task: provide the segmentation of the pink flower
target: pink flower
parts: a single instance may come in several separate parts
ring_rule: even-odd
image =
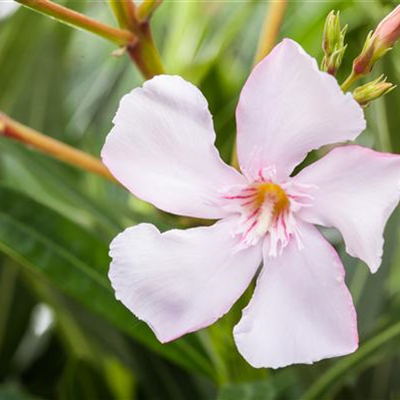
[[[356,315],[350,294],[345,285],[343,266],[335,250],[313,224],[337,228],[343,235],[348,253],[365,261],[374,273],[381,263],[384,225],[400,199],[400,157],[376,152],[359,146],[341,146],[292,177],[293,169],[303,161],[309,151],[325,145],[355,139],[365,128],[363,111],[350,94],[343,94],[335,78],[318,70],[317,63],[292,40],[284,40],[254,70],[243,88],[237,110],[238,154],[242,175],[222,161],[214,145],[215,135],[206,100],[193,85],[176,76],[157,76],[123,98],[102,153],[104,162],[119,181],[138,197],[165,211],[179,215],[222,220],[211,226],[161,233],[151,224],[142,224],[129,228],[115,238],[111,245],[112,262],[109,276],[117,298],[139,318],[148,324],[162,343],[210,325],[226,313],[246,289],[263,262],[254,295],[234,330],[234,337],[240,352],[253,367],[281,367],[295,363],[308,363],[353,352],[358,346]]]

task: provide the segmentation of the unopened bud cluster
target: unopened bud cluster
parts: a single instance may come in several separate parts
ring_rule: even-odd
[[[354,83],[371,72],[375,63],[389,51],[400,37],[400,5],[388,15],[380,22],[375,31],[371,31],[368,35],[360,55],[354,60],[351,72],[347,78],[341,85],[342,91],[347,92]],[[330,11],[325,23],[322,48],[323,46],[324,56],[321,65],[321,69],[331,75],[335,75],[342,63],[343,57],[347,46],[344,42],[347,29],[347,25],[342,29],[340,25],[339,12]],[[393,90],[396,86],[386,80],[383,75],[374,80],[356,88],[353,92],[353,97],[360,105],[364,107],[368,106],[370,102],[383,96]]]
[[[347,28],[347,24],[342,30],[340,26],[339,11],[336,15],[334,11],[331,11],[326,20],[323,38],[323,43],[324,57],[322,61],[321,68],[324,71],[332,75],[335,75],[341,64],[347,45],[344,44],[344,40]]]

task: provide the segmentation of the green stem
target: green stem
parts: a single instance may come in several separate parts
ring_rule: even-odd
[[[156,75],[164,74],[164,68],[159,54],[154,42],[150,28],[149,23],[142,23],[137,31],[138,41],[132,46],[128,46],[128,51],[131,58],[137,65],[145,78],[149,79]]]
[[[145,1],[137,8],[131,0],[109,0],[109,3],[121,27],[131,30],[138,40],[131,45],[127,46],[127,50],[132,60],[138,67],[145,78],[149,79],[156,75],[163,74],[164,70],[161,59],[151,33],[150,24],[148,20],[155,9],[154,4],[158,5],[160,1]]]
[[[126,27],[127,25],[127,21],[124,10],[120,1],[112,0],[108,0],[108,2],[113,13],[120,27]]]
[[[361,78],[361,76],[354,73],[354,71],[351,72],[351,73],[343,83],[342,82],[341,89],[344,91],[342,92],[347,92],[353,84]]]
[[[154,42],[150,29],[149,22],[139,22],[136,16],[134,3],[129,0],[110,0],[110,3],[120,24],[130,29],[120,29],[107,25],[48,0],[15,0],[19,3],[33,10],[55,19],[62,23],[70,26],[88,31],[126,48],[131,58],[135,63],[145,78],[149,79],[156,75],[163,74],[164,70],[160,56]]]
[[[302,400],[316,400],[326,398],[326,394],[330,387],[332,387],[337,380],[347,372],[355,368],[354,367],[362,362],[366,365],[365,360],[388,342],[400,336],[400,322],[398,322],[390,326],[361,346],[357,352],[345,358],[337,363],[312,385],[302,398]]]
[[[120,27],[128,29],[133,31],[137,24],[136,15],[135,16],[136,9],[135,5],[132,0],[107,0],[115,16]]]
[[[15,0],[19,3],[33,10],[44,14],[70,26],[82,29],[90,32],[115,43],[118,45],[123,46],[131,45],[137,40],[133,33],[126,30],[122,30],[102,23],[77,12],[69,9],[51,1],[47,0]]]
[[[149,20],[151,16],[157,8],[161,3],[161,0],[144,0],[137,9],[136,11],[136,15],[137,19],[141,22],[145,22]]]

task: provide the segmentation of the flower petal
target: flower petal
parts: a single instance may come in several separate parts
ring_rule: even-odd
[[[2,0],[1,2],[0,0],[0,20],[9,17],[18,9],[20,5],[14,1],[8,0],[10,1],[4,0],[6,1]]]
[[[238,143],[238,156],[242,170],[248,177],[256,177],[262,169],[275,167],[279,178],[286,178],[311,150],[316,149],[324,145],[354,139],[366,128],[362,109],[355,101],[350,93],[343,94],[335,78],[324,72],[319,71],[316,61],[304,52],[298,44],[286,38],[260,63],[256,66],[242,90],[237,111]]]
[[[349,254],[366,262],[372,272],[376,272],[380,265],[383,251],[383,233],[387,220],[399,202],[400,194],[400,156],[382,153],[358,146],[344,146],[333,150],[321,159],[303,170],[300,174],[295,177],[296,182],[316,185],[318,189],[313,194],[315,201],[313,207],[302,210],[301,217],[307,221],[329,227],[337,228],[343,235],[346,245],[346,249]]]
[[[249,304],[243,312],[243,317],[234,330],[235,341],[241,354],[253,367],[267,367],[276,368],[299,363],[311,363],[326,358],[348,354],[356,350],[358,343],[356,316],[352,300],[344,281],[344,269],[336,252],[314,226],[302,222],[301,232],[304,248],[300,250],[293,239],[283,251],[281,256],[268,258],[264,256],[264,267],[258,279],[256,290]]]
[[[114,127],[108,136],[102,151],[102,159],[115,177],[135,195],[165,211],[181,215],[203,218],[220,218],[227,214],[216,205],[219,200],[218,190],[222,187],[243,182],[244,178],[234,169],[223,163],[214,144],[215,138],[212,121],[205,98],[196,87],[177,76],[164,76],[155,77],[123,97],[114,120]]]
[[[239,239],[232,237],[231,233],[235,226],[236,220],[222,220],[210,227],[203,227],[184,230],[172,230],[162,234],[153,225],[143,224],[129,228],[114,239],[111,245],[111,253],[112,260],[109,276],[117,298],[139,318],[148,324],[161,342],[168,342],[187,333],[195,331],[211,324],[227,312],[248,286],[261,262],[261,246],[253,247],[237,253],[232,252]]]

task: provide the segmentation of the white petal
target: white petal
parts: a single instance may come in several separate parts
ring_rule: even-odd
[[[256,66],[242,90],[237,111],[238,141],[238,155],[242,171],[248,176],[257,176],[262,168],[275,167],[279,178],[286,178],[300,162],[304,159],[308,152],[327,144],[355,139],[366,127],[362,109],[349,94],[343,94],[335,78],[319,70],[316,61],[312,58],[295,42],[285,39],[260,63]]]
[[[205,98],[197,88],[179,77],[165,75],[156,77],[145,83],[143,87],[135,89],[123,98],[114,120],[114,127],[108,136],[102,151],[102,159],[114,176],[135,195],[165,211],[177,214],[203,218],[219,218],[227,214],[215,205],[220,201],[218,191],[223,187],[243,182],[243,178],[237,171],[223,163],[214,144],[215,138],[212,121]]]
[[[304,247],[301,251],[294,240],[283,250],[282,255],[276,258],[263,257],[265,265],[258,279],[256,290],[239,323],[234,330],[235,341],[241,354],[253,367],[264,367],[277,368],[299,363],[312,363],[321,359],[353,353],[358,345],[357,325],[355,312],[351,297],[344,283],[344,269],[336,252],[314,226],[302,223],[301,232]]]
[[[111,253],[112,261],[109,276],[117,298],[139,318],[148,324],[161,342],[168,342],[187,333],[195,331],[211,324],[227,312],[248,286],[261,262],[261,246],[253,247],[234,254],[233,250],[240,240],[232,237],[231,233],[237,221],[221,221],[210,227],[203,227],[186,230],[172,230],[162,234],[152,225],[143,224],[128,229],[119,235],[111,244]]]
[[[3,19],[4,19],[10,16],[19,8],[19,4],[14,1],[10,0],[0,0],[0,20]]]
[[[351,255],[359,258],[367,263],[372,272],[376,272],[380,265],[383,251],[383,233],[387,220],[399,202],[400,194],[400,156],[376,152],[372,150],[358,146],[347,146],[334,149],[327,155],[315,163],[306,168],[295,178],[295,182],[318,185],[318,189],[313,194],[315,199],[314,206],[307,209],[302,210],[301,217],[310,222],[338,229],[342,234],[346,243],[347,252]]]

